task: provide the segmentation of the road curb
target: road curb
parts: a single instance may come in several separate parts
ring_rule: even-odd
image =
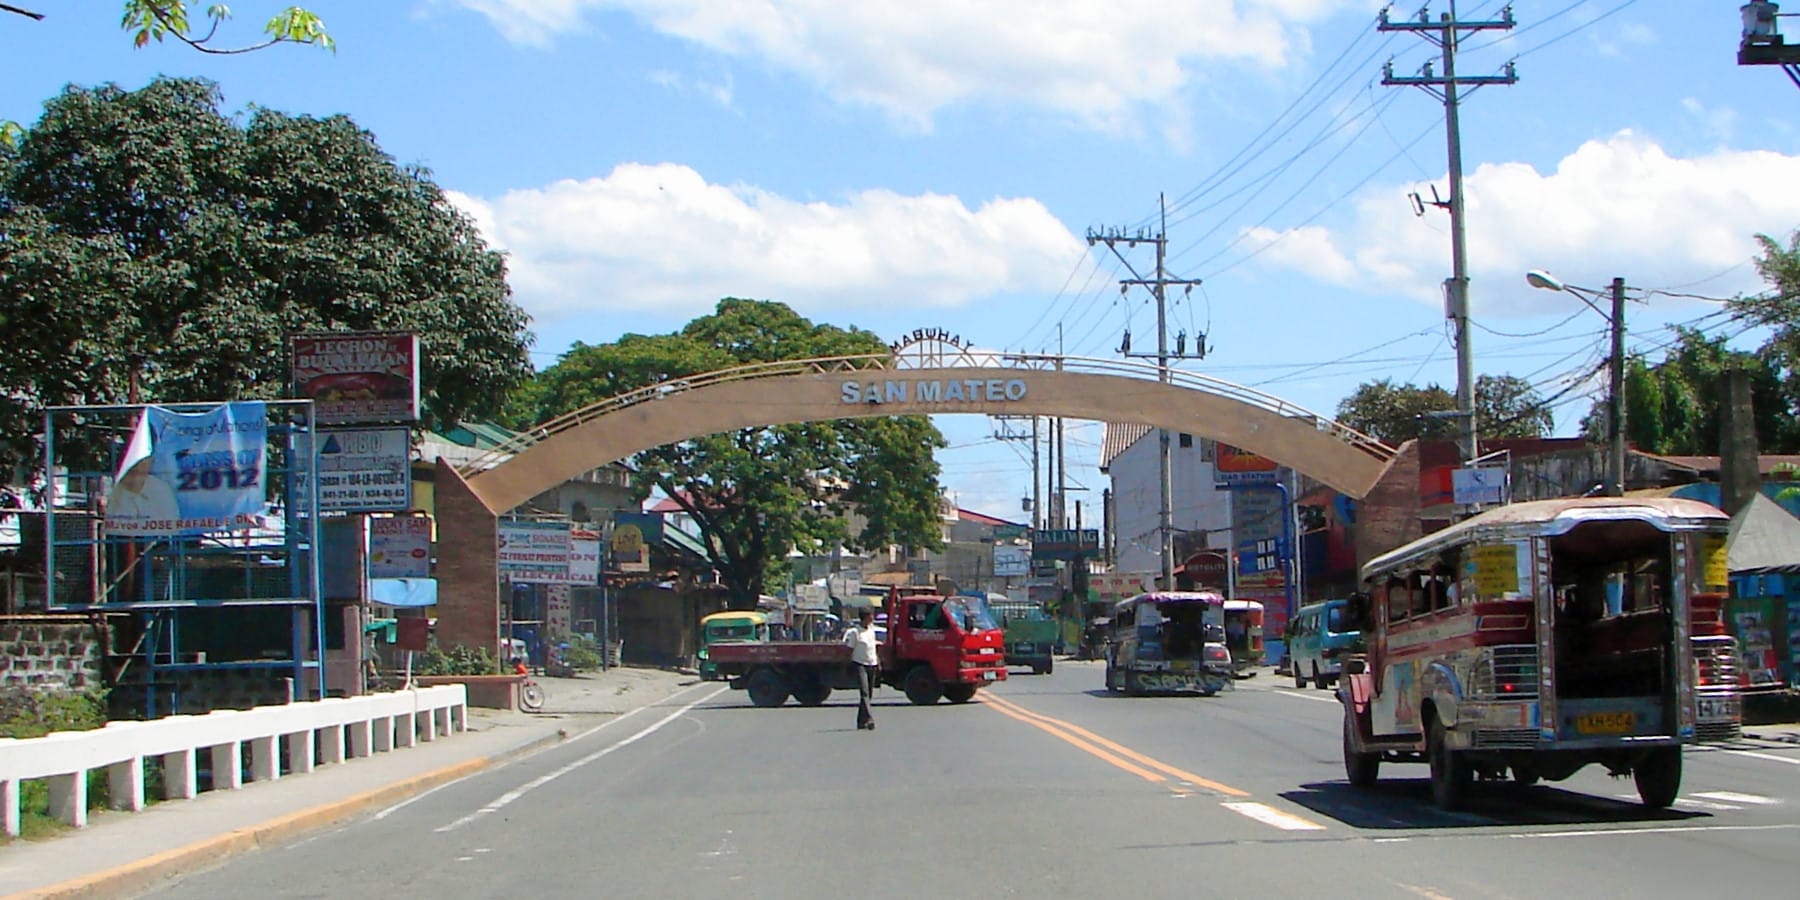
[[[227,858],[256,849],[288,842],[313,831],[328,827],[375,808],[386,806],[566,740],[567,732],[561,729],[501,752],[464,761],[331,802],[323,804],[74,879],[8,895],[2,900],[27,900],[108,897],[146,892],[167,879],[215,864]]]

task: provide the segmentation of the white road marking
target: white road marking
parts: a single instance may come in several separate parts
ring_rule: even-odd
[[[1296,831],[1325,830],[1325,826],[1256,802],[1227,802],[1220,805],[1230,810],[1252,819],[1283,830]]]
[[[1285,696],[1331,703],[1338,706],[1340,702],[1334,694],[1324,694],[1304,693],[1297,689],[1295,690],[1277,690],[1272,692]]]
[[[1786,757],[1752,751],[1738,750],[1724,750],[1723,752],[1731,753],[1736,755],[1784,763],[1792,765],[1800,765],[1800,757]]]
[[[1778,805],[1783,802],[1779,799],[1762,796],[1726,791],[1718,791],[1714,792],[1698,792],[1692,796],[1724,802],[1757,805]]]
[[[457,784],[462,781],[486,773],[492,769],[470,773],[460,778],[433,787],[382,810],[372,816],[372,820],[380,820],[437,792]],[[536,752],[518,758],[522,759],[557,746],[566,746],[586,738],[612,725],[629,718],[651,706],[642,706],[630,710],[564,741],[549,745]],[[707,686],[705,682],[671,694],[668,699],[674,699],[690,691]]]
[[[1714,802],[1685,797],[1681,797],[1674,801],[1673,805],[1678,807],[1700,809],[1712,811],[1740,811],[1744,807],[1736,805]]]
[[[1706,831],[1745,831],[1790,830],[1800,828],[1798,824],[1779,824],[1775,825],[1740,825],[1686,826],[1598,829],[1556,832],[1532,832],[1495,835],[1511,839],[1558,838],[1628,835],[1651,833],[1686,833]]]
[[[654,733],[700,704],[709,700],[726,690],[727,686],[719,685],[717,689],[679,708],[655,723],[617,742],[583,757],[558,769],[530,781],[502,795],[487,805],[444,826],[434,830],[440,833],[453,831],[484,816],[500,810],[534,790],[607,755],[632,744]]]

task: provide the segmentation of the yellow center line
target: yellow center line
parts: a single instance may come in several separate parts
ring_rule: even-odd
[[[1073,743],[1076,735],[1126,758],[1194,785],[1231,797],[1249,797],[1250,793],[1194,774],[1134,751],[1073,724],[1025,709],[1009,700],[1005,700],[987,693],[983,698],[986,704],[1001,712],[1042,727]],[[1067,734],[1059,733],[1051,728],[1065,729]]]
[[[1161,775],[1138,766],[1068,734],[1062,732],[1050,725],[1035,721],[1022,711],[1015,711],[995,703],[990,696],[986,704],[1002,714],[1044,731],[1119,768],[1152,782],[1162,782],[1166,779]]]

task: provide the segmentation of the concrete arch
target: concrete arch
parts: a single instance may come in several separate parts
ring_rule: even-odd
[[[910,414],[1041,415],[1149,425],[1214,439],[1266,456],[1359,499],[1376,483],[1394,451],[1379,441],[1275,397],[1217,379],[1177,372],[1162,382],[1155,366],[1109,360],[1013,358],[1015,365],[964,365],[936,368],[892,368],[892,357],[872,356],[757,364],[676,381],[607,400],[542,425],[511,445],[459,469],[489,512],[499,515],[578,474],[653,447],[703,435],[778,424]]]
[[[1280,462],[1354,497],[1367,496],[1395,460],[1395,451],[1375,439],[1268,394],[1220,380],[1131,361],[960,353],[957,357],[914,360],[887,354],[757,364],[670,381],[613,398],[542,424],[483,457],[456,468],[439,459],[435,487],[438,530],[438,639],[443,646],[497,647],[499,633],[498,518],[543,491],[597,467],[653,447],[698,436],[756,426],[894,415],[983,414],[1042,415],[1150,425],[1219,440]]]

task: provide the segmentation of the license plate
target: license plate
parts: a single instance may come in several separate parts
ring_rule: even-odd
[[[992,671],[987,671],[982,674],[983,680],[992,681],[996,679],[996,673]]]
[[[1171,662],[1171,669],[1174,671],[1189,671],[1195,668],[1195,662],[1191,660],[1175,660]]]
[[[1732,700],[1713,698],[1703,698],[1698,700],[1698,717],[1707,720],[1723,719],[1733,717]]]
[[[1583,714],[1576,718],[1576,730],[1584,734],[1629,734],[1635,730],[1635,713],[1628,711]]]

